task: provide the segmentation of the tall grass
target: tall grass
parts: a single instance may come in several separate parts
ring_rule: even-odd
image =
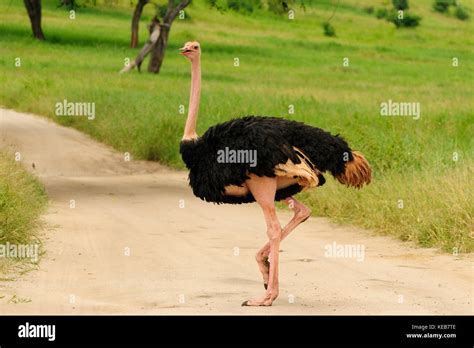
[[[327,185],[325,194],[304,194],[304,200],[310,203],[314,212],[320,215],[327,215],[342,223],[349,223],[375,230],[383,234],[396,236],[403,240],[413,241],[425,247],[437,246],[454,253],[464,251],[472,251],[474,247],[474,227],[473,223],[474,213],[474,190],[468,189],[472,182],[474,167],[472,163],[457,167],[451,170],[429,170],[402,174],[386,173],[383,177],[379,175],[374,183],[361,191],[348,190],[338,184]]]
[[[6,243],[15,244],[28,244],[33,241],[37,241],[36,234],[40,225],[39,216],[44,210],[47,200],[46,195],[43,188],[37,180],[22,167],[19,163],[15,162],[12,155],[0,150],[0,244],[6,245]],[[4,273],[8,267],[15,260],[2,258],[0,260],[0,274]]]
[[[183,42],[195,39],[200,40],[203,51],[203,88],[198,130],[200,134],[213,124],[248,114],[273,115],[302,121],[343,135],[353,148],[363,152],[374,168],[375,179],[372,185],[359,192],[339,187],[331,180],[324,187],[304,196],[316,213],[417,241],[423,245],[472,251],[472,213],[468,208],[473,196],[467,196],[469,181],[459,179],[473,168],[473,111],[472,88],[474,48],[474,28],[471,21],[464,22],[435,13],[430,0],[411,2],[411,9],[424,18],[417,29],[397,29],[391,24],[365,12],[364,6],[383,6],[383,2],[343,0],[331,22],[338,34],[336,38],[325,37],[321,25],[333,13],[331,2],[310,2],[306,12],[297,9],[294,21],[258,10],[247,16],[228,11],[224,13],[209,9],[199,0],[186,10],[192,19],[178,20],[172,28],[169,47],[160,75],[133,72],[123,75],[118,74],[126,57],[133,58],[138,52],[129,48],[131,8],[126,6],[111,8],[80,8],[75,20],[69,20],[67,11],[56,8],[54,1],[45,1],[43,19],[47,42],[37,42],[31,39],[30,29],[22,3],[8,4],[2,0],[0,4],[0,77],[0,103],[11,108],[42,114],[62,124],[74,127],[137,158],[160,161],[179,168],[185,168],[177,152],[186,114],[179,114],[180,104],[187,107],[190,79],[188,62],[176,53]],[[96,102],[96,120],[54,116],[54,104],[64,100]],[[380,117],[380,103],[388,100],[420,103],[422,112],[420,120],[404,117]],[[147,6],[142,22],[141,43],[147,39],[144,26],[154,11]],[[438,207],[436,215],[425,210],[426,201]],[[14,68],[15,57],[21,57],[22,67]],[[404,199],[404,209],[397,208],[398,199]],[[349,58],[349,67],[342,67],[343,58]],[[295,114],[288,114],[289,104],[294,106]],[[457,68],[452,63],[454,56],[460,62]],[[239,58],[240,66],[234,67],[234,58]],[[458,161],[453,161],[453,152],[459,155]]]

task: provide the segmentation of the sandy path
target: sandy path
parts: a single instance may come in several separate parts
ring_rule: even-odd
[[[322,218],[312,218],[300,227],[282,244],[281,263],[281,295],[271,308],[240,307],[241,301],[263,294],[263,288],[254,258],[255,251],[265,242],[265,226],[260,210],[256,205],[220,206],[205,203],[192,196],[186,181],[186,173],[173,171],[155,163],[124,161],[122,155],[72,129],[61,127],[45,119],[0,108],[0,144],[21,152],[24,165],[38,175],[52,200],[44,219],[50,228],[44,232],[45,250],[39,269],[18,277],[15,281],[0,281],[0,313],[121,313],[176,314],[192,313],[235,314],[429,314],[434,313],[473,314],[473,289],[472,256],[456,256],[441,254],[434,250],[418,249],[388,237],[376,237],[365,231],[352,228],[335,226]],[[341,244],[360,244],[365,246],[364,260],[359,262],[354,258],[325,257],[325,245],[334,243]],[[290,218],[290,213],[280,212],[282,224]],[[76,208],[70,209],[70,199],[75,199]]]

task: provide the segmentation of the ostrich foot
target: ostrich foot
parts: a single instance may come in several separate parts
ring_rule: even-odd
[[[274,292],[267,291],[264,297],[263,297],[259,299],[248,300],[243,302],[241,306],[271,306],[273,302],[278,296],[278,291]]]
[[[272,304],[272,302],[270,298],[265,297],[264,299],[247,300],[242,303],[242,306],[271,306]]]

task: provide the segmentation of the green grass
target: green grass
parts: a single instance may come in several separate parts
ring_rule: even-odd
[[[200,134],[213,124],[248,114],[273,115],[299,120],[343,135],[354,149],[362,151],[373,165],[374,183],[359,192],[344,188],[331,180],[323,187],[303,196],[312,205],[314,213],[415,241],[424,246],[436,246],[450,252],[454,247],[463,252],[474,250],[473,227],[473,197],[469,193],[469,179],[474,167],[473,145],[474,123],[472,91],[474,47],[474,28],[472,20],[462,21],[433,12],[431,0],[410,1],[411,11],[423,18],[420,26],[414,29],[396,29],[392,24],[364,11],[366,6],[383,7],[386,1],[343,0],[331,22],[338,35],[334,38],[325,37],[321,26],[333,13],[331,2],[308,6],[307,12],[297,9],[294,21],[261,11],[245,16],[228,11],[222,14],[197,1],[187,9],[192,20],[177,20],[171,31],[169,48],[160,75],[133,72],[123,75],[118,74],[126,57],[134,58],[138,51],[129,48],[131,8],[124,2],[123,7],[80,8],[75,20],[69,20],[66,10],[55,8],[56,1],[44,1],[43,26],[48,41],[39,43],[31,39],[30,28],[22,4],[0,0],[0,83],[0,104],[15,109],[45,115],[62,124],[76,128],[137,158],[155,160],[180,168],[184,167],[177,150],[186,117],[178,112],[180,104],[187,107],[191,69],[187,61],[176,53],[183,42],[195,39],[201,42],[203,53],[203,88],[198,130]],[[96,119],[55,117],[54,104],[63,100],[96,102]],[[421,103],[421,117],[418,121],[405,117],[380,117],[380,103],[388,100]],[[154,11],[147,6],[140,31],[142,44],[146,39],[145,25]],[[13,67],[16,56],[22,59],[21,69]],[[350,67],[342,67],[343,57],[349,57]],[[452,57],[459,58],[459,67],[452,67]],[[289,104],[295,105],[295,114],[288,115]],[[234,67],[234,57],[240,58],[240,67]],[[404,209],[396,208],[400,198],[404,203]],[[453,152],[459,153],[459,161],[453,161]]]
[[[13,155],[4,151],[0,151],[0,244],[6,245],[6,243],[15,244],[24,244],[37,243],[38,241],[36,234],[40,225],[39,218],[40,214],[44,211],[47,201],[46,195],[43,188],[37,180],[22,167],[19,163],[15,162]],[[0,275],[5,274],[13,265],[18,263],[18,259],[7,259],[2,257],[0,260]]]

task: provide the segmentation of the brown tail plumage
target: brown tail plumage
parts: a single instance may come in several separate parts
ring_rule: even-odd
[[[352,161],[346,163],[344,172],[336,176],[337,180],[341,183],[349,187],[350,186],[360,189],[364,184],[368,185],[371,181],[372,171],[370,166],[368,162],[362,154],[356,151],[352,151],[353,159]]]

